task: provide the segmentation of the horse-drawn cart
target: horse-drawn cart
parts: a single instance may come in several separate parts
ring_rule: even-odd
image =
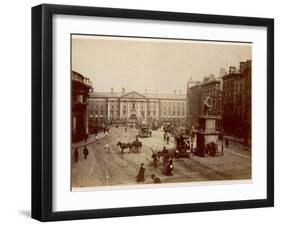
[[[129,152],[128,153],[134,152],[132,153],[138,153],[140,152],[142,147],[142,143],[140,141],[136,140],[131,143],[121,143],[120,140],[117,144],[117,146],[120,146],[121,152],[123,154],[125,149],[129,149]]]

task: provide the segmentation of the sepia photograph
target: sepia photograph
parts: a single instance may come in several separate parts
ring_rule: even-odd
[[[72,191],[110,187],[112,189],[119,187],[162,185],[168,186],[186,184],[193,182],[216,182],[239,183],[252,180],[252,175],[252,43],[211,40],[173,39],[166,38],[110,36],[83,34],[71,34],[71,139],[71,185]]]

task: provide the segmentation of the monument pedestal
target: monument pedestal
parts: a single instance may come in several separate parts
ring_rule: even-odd
[[[218,148],[218,143],[220,132],[216,130],[217,117],[215,116],[209,115],[199,116],[199,128],[196,135],[196,145],[195,154],[200,155],[198,156],[204,157],[206,153],[213,156],[216,155]]]

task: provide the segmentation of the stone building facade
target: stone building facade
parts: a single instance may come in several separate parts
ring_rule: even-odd
[[[251,131],[251,69],[251,61],[249,60],[244,62],[240,62],[240,68],[230,67],[228,73],[222,77],[223,81],[223,127],[225,132],[228,133],[249,138]]]
[[[186,115],[186,95],[182,94],[164,94],[140,93],[135,91],[127,92],[123,88],[122,92],[114,92],[112,88],[110,92],[95,92],[90,95],[89,104],[90,114],[90,118],[94,119],[98,124],[104,123],[104,124],[120,122],[127,123],[133,123],[145,121],[145,122],[149,123],[156,122],[154,123],[170,122],[177,125],[184,124]]]
[[[197,127],[198,121],[198,117],[200,116],[201,112],[201,107],[202,91],[201,82],[197,81],[193,81],[192,79],[188,82],[187,87],[187,114],[186,119],[187,123],[186,123],[188,127],[195,126],[193,127]]]
[[[89,126],[88,115],[89,117],[88,110],[88,102],[89,94],[92,90],[92,84],[90,80],[79,73],[78,72],[72,71],[72,124],[72,141],[75,142],[84,139],[89,132],[88,130]]]

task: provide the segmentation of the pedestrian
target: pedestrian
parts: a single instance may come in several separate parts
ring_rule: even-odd
[[[225,138],[225,145],[227,149],[229,145],[229,139],[227,138]]]
[[[163,148],[162,153],[164,154],[168,153],[168,151],[164,145]]]
[[[168,134],[167,135],[166,139],[167,141],[167,145],[169,145],[169,140],[170,138]]]
[[[125,125],[125,132],[127,132],[127,127]]]
[[[153,150],[152,149],[152,154],[153,152],[152,156],[153,161],[155,169],[156,167],[157,169],[158,157],[156,153],[155,154]]]
[[[85,134],[85,137],[84,142],[87,143],[88,135],[89,134]]]
[[[153,182],[158,184],[162,182],[161,181],[159,177],[157,177],[153,174],[152,173],[151,177],[153,181]]]
[[[86,144],[83,149],[84,159],[87,159],[87,157],[89,154],[89,152],[86,146]]]
[[[163,138],[165,143],[166,140],[166,133],[164,133],[164,134]]]
[[[247,136],[244,136],[243,149],[243,150],[247,150],[248,146],[248,140]]]
[[[137,176],[137,182],[144,182],[145,180],[145,174],[144,176],[145,172],[144,163],[142,163]]]
[[[110,147],[108,143],[104,146],[106,153],[110,153]]]
[[[149,131],[149,134],[151,138],[152,136],[152,131]]]
[[[75,163],[79,162],[78,161],[79,156],[78,149],[78,148],[76,146],[74,153],[74,155]]]

